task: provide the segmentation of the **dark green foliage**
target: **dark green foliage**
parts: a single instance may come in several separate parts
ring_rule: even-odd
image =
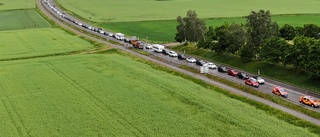
[[[257,56],[259,55],[261,46],[263,45],[265,40],[277,34],[278,29],[278,25],[276,22],[272,22],[271,17],[270,11],[269,10],[267,11],[261,10],[258,12],[253,11],[246,17],[247,19],[247,24],[249,37],[248,44],[253,50],[250,51],[254,53],[250,53],[253,54],[255,54]]]
[[[175,40],[179,42],[184,41],[195,42],[199,42],[199,41],[204,39],[204,35],[206,28],[204,20],[199,19],[195,11],[190,10],[187,12],[187,16],[183,18],[180,16],[177,17],[177,20],[178,24],[176,28],[177,32],[175,38]]]
[[[295,38],[297,32],[296,31],[294,27],[288,24],[285,24],[285,25],[281,27],[279,31],[280,35],[280,37],[284,38],[286,40],[290,40],[294,39],[294,36]]]
[[[282,62],[286,62],[285,60],[286,52],[287,54],[286,50],[288,50],[289,46],[288,42],[285,40],[279,37],[273,37],[271,38],[266,40],[265,44],[262,46],[261,51],[260,57],[269,62],[275,64]]]
[[[305,24],[301,31],[301,35],[307,37],[309,37],[319,39],[320,37],[320,27],[314,24]]]

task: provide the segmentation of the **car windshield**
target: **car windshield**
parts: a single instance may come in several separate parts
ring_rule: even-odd
[[[251,79],[251,82],[257,82],[256,79]]]
[[[282,88],[277,89],[280,91],[278,92],[282,92],[280,93],[284,92],[284,89]]]

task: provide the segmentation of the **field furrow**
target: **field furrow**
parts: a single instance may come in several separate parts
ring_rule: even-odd
[[[39,24],[30,16],[28,11],[23,12],[27,15],[26,16],[31,20],[29,21],[32,21],[35,27],[35,28],[39,28]]]
[[[19,34],[20,33],[12,33],[15,35],[16,39],[20,41],[20,43],[28,49],[27,53],[29,52],[33,52],[36,51],[32,48],[30,44],[25,41]]]
[[[107,110],[109,111],[105,111],[105,113],[117,119],[116,121],[117,123],[122,125],[123,127],[124,128],[129,129],[132,134],[136,136],[140,136],[143,135],[143,131],[142,131],[138,128],[134,127],[136,126],[132,124],[127,122],[127,120],[123,117],[118,112],[114,110],[106,104],[105,105],[104,101],[92,94],[92,91],[91,91],[77,82],[77,81],[71,78],[66,74],[59,70],[59,68],[56,68],[52,63],[48,62],[44,63],[53,71],[67,82],[79,91],[79,94],[85,94],[88,99],[91,99],[89,100],[95,103],[93,104],[97,106],[102,110]]]

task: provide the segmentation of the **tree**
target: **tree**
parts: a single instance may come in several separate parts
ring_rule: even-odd
[[[253,51],[254,49],[250,47],[249,47],[247,44],[243,46],[240,50],[240,56],[242,60],[247,61],[251,61],[251,59],[256,55],[252,54],[255,53]]]
[[[305,24],[303,28],[302,29],[302,35],[306,37],[309,37],[319,39],[320,37],[320,27],[314,24]]]
[[[242,47],[246,44],[247,40],[247,31],[244,25],[237,24],[233,23],[234,24],[231,24],[227,30],[226,35],[226,39],[229,39],[228,43],[227,52],[234,54],[236,52]]]
[[[175,36],[175,40],[181,42],[183,41],[198,42],[201,40],[204,40],[205,37],[204,36],[206,28],[205,26],[205,22],[197,17],[197,15],[195,12],[195,11],[190,10],[187,12],[187,16],[183,18],[180,16],[177,17],[177,20],[178,24],[176,28],[177,30],[177,32]]]
[[[242,25],[237,24],[233,23],[230,26],[227,22],[223,25],[218,27],[217,26],[215,30],[217,41],[215,49],[218,52],[226,52],[234,54],[236,52],[247,42],[247,33],[245,27]]]
[[[265,43],[261,49],[261,55],[260,57],[269,62],[275,64],[282,62],[284,65],[285,67],[286,63],[286,57],[287,51],[289,47],[289,45],[287,41],[279,37],[274,37],[267,39]]]
[[[288,24],[285,24],[285,25],[281,27],[279,31],[280,35],[280,37],[284,38],[286,40],[290,40],[294,39],[294,38],[296,35],[296,31],[294,27]]]
[[[206,32],[204,36],[205,38],[205,39],[200,41],[197,45],[197,48],[202,48],[207,49],[214,50],[216,41],[217,40],[214,28],[211,25]]]
[[[306,71],[310,73],[309,74],[310,78],[319,79],[320,77],[320,61],[319,63],[320,57],[320,42],[319,40],[314,43],[316,44],[311,45],[310,50],[308,56],[308,60],[307,58],[308,62],[306,67],[308,70]]]
[[[257,57],[259,54],[261,46],[264,44],[264,40],[276,35],[278,31],[278,25],[276,22],[272,22],[271,17],[270,11],[269,10],[267,11],[261,10],[258,12],[252,11],[251,14],[246,17],[247,19],[247,23],[246,23],[248,30],[249,38],[248,42],[248,46],[253,49],[251,54],[253,54]]]
[[[294,42],[293,48],[290,54],[291,57],[289,57],[294,59],[292,63],[293,65],[296,69],[301,71],[306,70],[306,64],[308,64],[308,57],[310,44],[311,46],[314,42],[314,40],[313,38],[298,36],[300,37],[297,37],[293,40]]]

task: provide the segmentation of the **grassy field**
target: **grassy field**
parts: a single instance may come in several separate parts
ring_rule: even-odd
[[[180,46],[172,47],[172,49],[182,52],[185,51],[186,53],[187,54],[202,57],[217,63],[227,65],[234,68],[241,68],[241,69],[251,73],[256,74],[258,69],[259,70],[260,70],[262,76],[265,76],[276,79],[283,82],[289,83],[318,92],[320,92],[320,86],[318,83],[320,82],[319,80],[315,80],[309,79],[307,75],[296,72],[294,69],[287,67],[289,68],[283,68],[282,66],[278,65],[274,65],[261,61],[244,62],[237,56],[226,54],[217,54],[214,52],[208,50],[200,49],[195,48],[192,44],[188,46]]]
[[[40,28],[44,28],[51,27],[51,24],[46,20],[38,13],[34,10],[13,10],[11,11],[0,11],[0,19],[2,24],[7,24],[5,25],[0,25],[0,31],[7,30],[29,29]]]
[[[25,57],[40,56],[50,54],[59,53],[63,53],[91,48],[93,47],[93,45],[75,36],[73,36],[61,30],[48,28],[49,29],[30,29],[26,30],[6,31],[0,31],[0,59],[20,58]]]
[[[149,41],[164,43],[169,42],[173,42],[176,31],[177,24],[176,20],[165,20],[161,21],[145,21],[129,22],[107,23],[98,23],[97,25],[103,28],[110,30],[114,32],[122,32],[128,35],[133,36],[137,36],[141,38],[151,40]],[[312,23],[320,25],[320,15],[279,15],[277,16],[273,16],[272,19],[277,22],[281,26],[285,24],[289,24],[293,26],[302,26],[305,24]],[[246,23],[246,19],[239,17],[237,18],[224,18],[206,19],[206,24],[209,28],[209,26],[221,26],[224,22],[231,23],[233,22],[238,23]]]
[[[239,17],[248,15],[252,10],[256,11],[262,9],[270,10],[274,14],[291,14],[320,13],[320,9],[318,7],[320,4],[320,0],[310,0],[306,1],[302,0],[271,0],[265,1],[249,0],[245,1],[231,0],[226,1],[220,0],[116,0],[93,0],[89,1],[69,0],[56,0],[67,9],[87,19],[97,22],[122,22],[133,21],[156,20],[170,20],[175,19],[178,15],[185,16],[187,10],[195,10],[198,14],[200,18],[227,17]]]
[[[286,136],[290,137],[311,136],[319,136],[311,133],[306,129],[294,126],[276,118],[254,107],[203,87],[183,78],[163,72],[124,56],[115,54],[107,55],[81,55],[45,58],[5,62],[0,62],[0,93],[1,97],[0,108],[0,125],[1,129],[0,136],[237,136],[252,137]]]
[[[0,10],[6,10],[21,9],[28,9],[35,8],[35,0],[0,0]]]

